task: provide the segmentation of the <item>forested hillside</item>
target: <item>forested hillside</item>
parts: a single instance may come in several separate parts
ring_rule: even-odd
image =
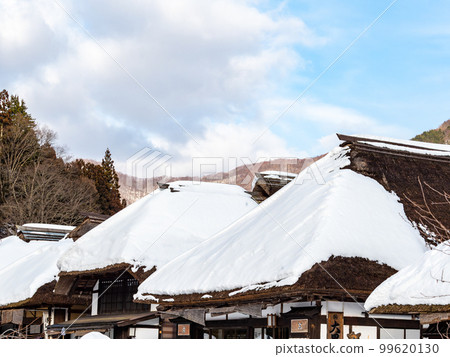
[[[439,128],[423,132],[422,134],[416,136],[411,140],[426,142],[442,144],[450,144],[450,120],[445,121]]]
[[[106,151],[105,158],[101,165],[86,164],[83,160],[68,161],[64,159],[64,152],[55,145],[56,134],[49,129],[40,127],[37,122],[28,111],[26,104],[22,99],[3,90],[0,94],[0,237],[13,234],[15,225],[33,222],[71,225],[80,222],[82,212],[94,212],[112,214],[124,207],[118,189],[118,179],[109,150]]]

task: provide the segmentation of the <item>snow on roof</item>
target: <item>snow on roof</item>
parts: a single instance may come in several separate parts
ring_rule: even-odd
[[[280,171],[264,171],[259,173],[265,176],[266,175],[273,176],[271,175],[281,178],[287,178],[287,177],[291,178],[295,178],[297,175],[298,174],[288,172]]]
[[[223,184],[186,181],[179,181],[170,184],[168,188],[163,190],[157,190],[122,210],[81,237],[67,253],[62,257],[58,263],[62,271],[86,271],[104,268],[108,266],[123,263],[131,264],[136,268],[143,266],[150,270],[153,266],[159,267],[179,255],[202,242],[251,210],[257,205],[245,191],[239,186]]]
[[[424,254],[412,264],[404,268],[392,276],[376,288],[369,297],[365,303],[365,307],[368,311],[379,306],[395,304],[402,305],[445,305],[450,304],[450,242],[444,242]]]
[[[153,274],[142,283],[135,298],[146,299],[144,294],[171,295],[210,292],[244,288],[240,291],[274,286],[291,285],[317,262],[326,261],[332,256],[361,257],[387,264],[396,269],[400,269],[416,260],[426,249],[424,241],[415,227],[408,221],[398,197],[393,193],[389,193],[376,181],[344,167],[350,164],[348,153],[350,148],[337,148],[315,163],[315,170],[305,170],[293,181],[232,225],[211,239],[174,260]],[[314,177],[313,172],[320,173],[323,177]]]
[[[16,226],[20,236],[27,241],[36,240],[59,240],[67,237],[76,227],[72,226],[51,224],[33,223],[28,223],[21,226]]]
[[[23,227],[31,228],[44,229],[48,229],[65,231],[69,232],[76,228],[75,226],[61,225],[52,224],[36,223],[26,223],[28,224],[24,224]]]
[[[34,241],[27,243],[15,236],[11,236],[4,239],[0,240],[0,306],[6,305],[22,301],[32,297],[40,287],[55,280],[59,272],[56,262],[59,258],[74,242],[70,239],[65,239],[55,242]]]
[[[267,171],[259,172],[255,173],[255,175],[253,179],[251,187],[251,191],[255,190],[256,183],[261,179],[286,181],[286,183],[287,183],[296,178],[298,174],[286,172],[284,171],[275,171],[271,170],[273,171]]]
[[[410,140],[395,139],[383,137],[367,135],[361,136],[357,135],[353,136],[346,136],[338,134],[339,138],[341,139],[345,138],[357,141],[363,144],[368,144],[373,146],[395,150],[404,151],[412,153],[428,155],[439,156],[450,156],[450,145],[429,143]]]

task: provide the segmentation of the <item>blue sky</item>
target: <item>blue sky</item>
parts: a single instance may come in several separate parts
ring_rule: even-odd
[[[443,1],[430,2],[420,1],[398,1],[317,83],[308,93],[307,97],[317,98],[326,103],[353,109],[387,126],[386,130],[375,130],[374,134],[407,138],[428,129],[436,127],[449,117],[449,62],[450,49],[448,20],[450,13],[450,4]],[[310,79],[317,75],[391,2],[383,1],[321,1],[321,9],[317,9],[312,2],[307,1],[287,2],[285,11],[302,17],[310,27],[329,40],[325,46],[307,51],[298,50],[311,62],[307,72]],[[308,127],[308,134],[313,130],[314,136],[322,134],[324,129],[312,123],[312,128]],[[290,132],[302,131],[302,125],[291,118],[293,123]],[[291,135],[289,141],[295,141],[295,135]],[[389,126],[394,126],[391,132]]]
[[[322,154],[336,145],[335,132],[358,133],[407,138],[436,127],[449,118],[450,48],[450,3],[443,1],[400,0],[343,55],[298,102],[267,130],[268,126],[392,1],[355,0],[291,1],[154,0],[150,2],[97,0],[85,2],[67,0],[49,1],[3,0],[0,5],[0,80],[3,87],[23,98],[38,122],[56,131],[60,142],[75,157],[99,159],[109,146],[120,169],[124,170],[126,159],[145,146],[173,155],[174,174],[189,173],[193,157],[249,157],[252,161],[260,158],[304,156]],[[154,102],[148,92],[171,114],[172,118]]]

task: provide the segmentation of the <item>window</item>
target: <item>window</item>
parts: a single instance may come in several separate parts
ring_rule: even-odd
[[[133,302],[133,295],[137,292],[138,282],[137,280],[131,277],[125,277],[125,276],[114,282],[114,279],[106,280],[100,280],[99,289],[99,310],[99,314],[107,314],[129,312],[138,312],[149,311],[148,305],[144,304],[138,304]]]
[[[244,339],[248,338],[247,335],[247,329],[243,328],[228,328],[226,329],[210,329],[208,332],[210,333],[204,338],[221,339]]]
[[[265,334],[264,338],[267,339],[288,339],[289,337],[289,328],[280,327],[277,327],[273,328],[264,328],[263,330]]]

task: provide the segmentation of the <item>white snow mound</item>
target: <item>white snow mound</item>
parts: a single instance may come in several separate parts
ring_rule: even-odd
[[[59,272],[57,265],[57,261],[61,256],[65,252],[72,246],[73,242],[71,239],[64,239],[56,242],[42,241],[34,241],[27,243],[15,236],[13,236],[0,240],[0,306],[2,306],[22,301],[32,297],[40,287],[55,280]]]
[[[418,259],[426,250],[424,240],[406,217],[403,207],[396,195],[388,192],[376,181],[348,169],[342,169],[350,163],[347,153],[350,149],[339,147],[300,173],[297,178],[232,225],[201,245],[172,261],[156,272],[140,285],[135,298],[146,299],[145,294],[167,294],[171,295],[208,292],[242,288],[240,291],[292,284],[317,262],[326,261],[332,256],[361,257],[386,264],[398,270]]]
[[[95,332],[90,332],[82,336],[80,339],[91,339],[99,340],[97,339],[103,340],[107,340],[111,339],[107,336],[99,332],[97,332],[93,331]]]
[[[250,197],[240,186],[223,184],[186,181],[170,183],[169,189],[158,190],[134,203],[119,212],[81,237],[67,253],[60,259],[59,264],[61,271],[87,271],[122,263],[129,263],[135,268],[142,266],[150,269],[154,266],[159,267],[195,246],[227,226],[258,205]]]
[[[450,304],[450,242],[444,242],[425,254],[412,264],[404,268],[381,284],[374,290],[365,303],[365,307],[367,311],[379,306],[392,304],[407,305],[445,305]]]

